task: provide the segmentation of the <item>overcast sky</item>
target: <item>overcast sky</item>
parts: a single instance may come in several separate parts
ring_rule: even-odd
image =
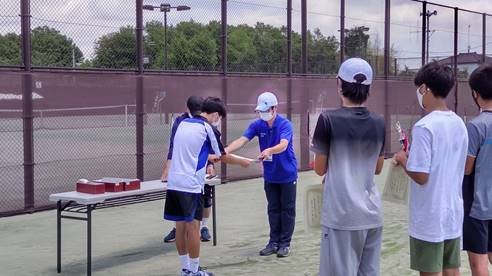
[[[122,26],[135,24],[135,10],[134,1],[128,0],[32,0],[32,27],[47,25],[57,29],[74,40],[82,50],[86,58],[92,58],[94,43],[101,35],[116,31]],[[397,52],[397,57],[420,57],[420,12],[421,4],[408,0],[392,0],[392,21],[391,43]],[[285,0],[229,0],[229,11],[228,16],[229,24],[254,24],[259,21],[278,26],[285,25],[286,17]],[[384,25],[384,0],[346,0],[346,28],[363,25],[370,27],[371,42],[382,46]],[[453,10],[429,5],[428,10],[437,10],[438,14],[430,18],[432,34],[430,51],[432,56],[447,56],[453,53]],[[339,24],[339,0],[308,0],[308,29],[320,28],[324,34],[338,36]],[[191,7],[191,11],[173,12],[169,13],[169,24],[174,25],[180,21],[192,19],[196,21],[205,23],[211,20],[220,20],[220,0],[168,0],[171,5],[187,5]],[[459,43],[459,52],[467,52],[469,44],[472,51],[481,52],[482,16],[461,12],[459,30],[460,34]],[[18,0],[0,0],[0,33],[13,32],[20,33]],[[434,2],[492,14],[491,0],[434,0]],[[294,0],[293,29],[300,32],[300,0]],[[145,21],[162,20],[163,15],[158,12],[144,11]],[[487,40],[492,54],[492,16],[487,25],[490,36]],[[144,0],[145,4],[159,5],[163,0]]]

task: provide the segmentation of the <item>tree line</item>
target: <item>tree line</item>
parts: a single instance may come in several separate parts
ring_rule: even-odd
[[[167,26],[167,36],[163,23],[156,21],[146,22],[144,37],[144,45],[145,65],[146,69],[162,70],[219,71],[221,62],[221,24],[217,20],[204,24],[191,20],[182,22],[174,26]],[[136,67],[136,44],[135,31],[132,26],[121,27],[118,31],[107,34],[96,40],[92,57],[84,57],[82,52],[72,39],[47,26],[32,29],[32,60],[34,66],[99,68],[118,69],[132,69]],[[228,71],[239,72],[259,72],[282,73],[287,71],[287,27],[277,27],[259,22],[253,26],[245,25],[228,26]],[[308,62],[308,73],[322,74],[335,73],[339,63],[339,42],[335,36],[325,36],[318,28],[307,32]],[[371,45],[367,27],[357,26],[346,31],[346,56],[357,56],[376,61],[376,67],[382,66],[382,58],[377,45]],[[21,65],[21,36],[12,32],[0,36],[0,65]],[[293,69],[295,73],[301,71],[301,34],[292,31],[292,47]]]

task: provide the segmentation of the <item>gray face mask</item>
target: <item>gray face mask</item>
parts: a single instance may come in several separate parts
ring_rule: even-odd
[[[260,118],[265,121],[267,122],[271,120],[272,119],[274,115],[270,111],[268,112],[259,112]]]

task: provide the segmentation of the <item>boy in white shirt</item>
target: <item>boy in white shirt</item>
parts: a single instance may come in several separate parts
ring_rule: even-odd
[[[455,84],[454,74],[451,68],[432,61],[420,69],[415,78],[414,83],[418,88],[416,93],[420,105],[428,114],[416,123],[412,131],[412,141],[409,155],[403,151],[396,154],[394,158],[406,171],[410,179],[410,200],[409,223],[411,268],[420,272],[420,275],[459,275],[460,259],[460,241],[462,233],[463,215],[463,204],[461,186],[463,179],[467,153],[468,141],[467,131],[464,122],[453,112],[449,110],[446,104],[446,98]]]

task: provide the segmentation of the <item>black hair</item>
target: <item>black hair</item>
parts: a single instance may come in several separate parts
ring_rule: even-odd
[[[199,115],[201,111],[203,102],[204,102],[203,98],[198,96],[190,96],[187,101],[187,107],[190,112],[192,116]]]
[[[448,66],[439,64],[437,61],[433,61],[421,67],[414,79],[414,84],[419,87],[424,84],[431,90],[434,96],[441,98],[446,98],[455,84],[455,77],[452,68]]]
[[[480,97],[486,100],[492,100],[492,64],[483,64],[474,70],[470,76],[469,80],[469,84],[472,90],[478,93]]]
[[[350,83],[341,79],[341,83],[342,95],[347,98],[352,102],[356,104],[360,104],[364,103],[367,99],[369,95],[370,85],[365,85],[361,83],[367,80],[366,76],[362,74],[358,74],[354,76],[356,83]]]
[[[222,118],[226,118],[226,109],[224,104],[222,100],[216,97],[209,97],[204,100],[202,107],[202,112],[209,114],[217,112]]]

